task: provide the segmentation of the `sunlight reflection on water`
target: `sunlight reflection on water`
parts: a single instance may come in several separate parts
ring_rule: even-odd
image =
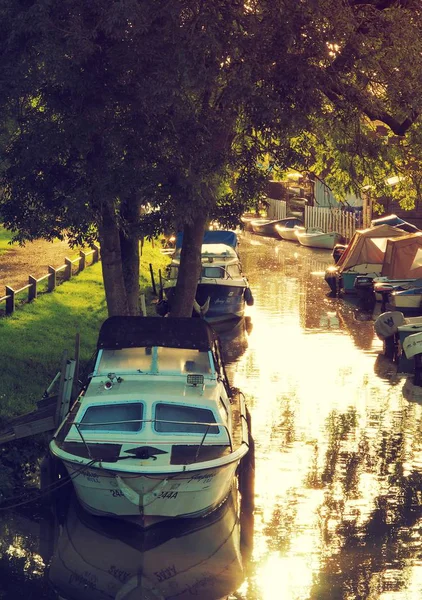
[[[419,531],[421,467],[421,406],[403,399],[403,378],[381,353],[383,344],[374,335],[373,322],[366,314],[345,301],[328,297],[329,288],[324,280],[325,267],[332,263],[330,251],[316,251],[288,242],[246,234],[242,238],[241,257],[254,294],[255,304],[247,310],[252,326],[245,353],[229,368],[235,384],[245,391],[251,414],[256,450],[256,498],[254,548],[249,577],[240,590],[247,599],[339,599],[372,598],[419,599],[422,591],[422,571],[418,555],[421,548]]]

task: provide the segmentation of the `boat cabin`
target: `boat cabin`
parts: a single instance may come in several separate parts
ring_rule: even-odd
[[[220,452],[230,448],[233,424],[230,400],[230,389],[221,359],[219,341],[215,333],[205,321],[191,318],[183,319],[136,317],[112,317],[106,321],[100,332],[94,367],[87,384],[72,409],[70,418],[60,436],[63,450],[84,456],[111,461],[148,459],[154,456],[158,463],[177,464],[177,460],[185,460],[188,446],[196,448],[218,447]],[[183,452],[178,446],[185,448]]]

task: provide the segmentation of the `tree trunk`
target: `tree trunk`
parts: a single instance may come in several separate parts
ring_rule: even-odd
[[[120,231],[120,243],[122,266],[124,282],[127,298],[129,314],[135,316],[141,315],[140,304],[140,283],[139,285],[140,269],[139,234],[138,227],[140,203],[138,198],[135,196],[130,198],[121,205],[121,214],[124,225],[123,230]]]
[[[101,248],[101,261],[105,293],[108,311],[109,316],[119,315],[123,316],[130,315],[129,310],[123,273],[119,231],[114,213],[113,207],[105,203],[102,208],[101,222],[99,226],[99,236]]]
[[[184,225],[183,236],[183,244],[181,252],[181,258],[174,298],[170,307],[170,317],[192,317],[193,305],[201,269],[201,248],[208,215],[204,209],[204,214],[196,216],[192,224]]]

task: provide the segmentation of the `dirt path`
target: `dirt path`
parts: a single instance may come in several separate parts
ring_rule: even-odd
[[[23,247],[16,245],[12,246],[10,250],[0,256],[0,298],[5,292],[5,285],[9,286],[16,290],[27,284],[29,275],[38,278],[42,277],[48,273],[48,265],[56,268],[63,265],[66,257],[73,259],[78,256],[77,250],[70,249],[66,241],[59,241],[49,242],[42,240],[28,243]]]

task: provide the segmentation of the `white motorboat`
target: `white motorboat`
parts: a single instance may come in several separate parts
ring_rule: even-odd
[[[335,245],[342,243],[344,240],[342,235],[337,232],[326,232],[317,228],[311,228],[297,227],[295,230],[295,234],[300,244],[307,247],[326,249],[333,249]]]
[[[214,330],[203,319],[187,318],[131,317],[111,317],[104,322],[100,330],[93,372],[50,443],[51,454],[64,463],[82,505],[93,514],[117,516],[142,515],[147,526],[152,520],[175,517],[195,517],[205,514],[220,504],[228,495],[233,485],[240,462],[249,450],[248,416],[243,393],[230,387],[222,360],[220,340]]]
[[[234,319],[244,316],[246,306],[252,305],[254,301],[252,292],[247,279],[243,272],[239,255],[237,251],[238,241],[235,232],[220,230],[206,231],[201,250],[201,256],[202,268],[197,287],[194,308],[194,313],[199,315],[211,323]],[[171,263],[168,268],[163,290],[165,295],[167,304],[165,310],[171,309],[171,303],[175,292],[180,261],[182,237],[178,236],[176,243],[176,250]],[[162,308],[157,305],[157,310]]]

